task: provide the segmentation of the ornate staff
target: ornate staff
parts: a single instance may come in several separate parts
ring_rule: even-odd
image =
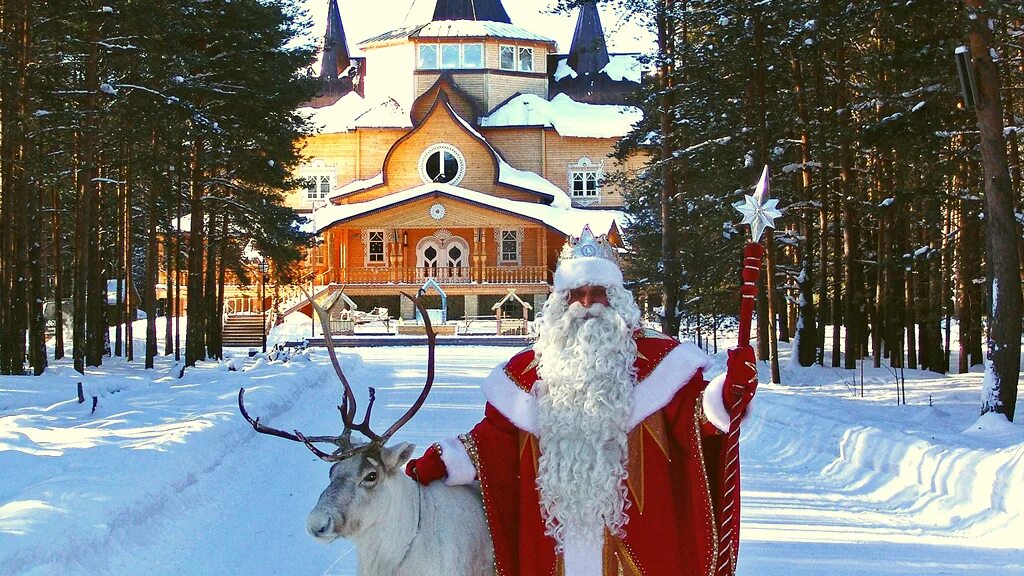
[[[777,206],[778,200],[770,198],[768,166],[765,166],[755,192],[733,206],[744,216],[741,225],[747,224],[751,227],[752,241],[745,245],[743,261],[738,343],[739,348],[749,346],[751,321],[758,291],[756,283],[760,275],[764,248],[760,241],[766,228],[774,228],[774,219],[783,216]],[[742,399],[738,396],[730,411],[732,415],[730,430],[725,441],[724,494],[721,512],[716,576],[729,576],[735,573],[739,538],[740,481],[738,448],[740,412],[737,408]],[[757,367],[748,365],[755,373]]]

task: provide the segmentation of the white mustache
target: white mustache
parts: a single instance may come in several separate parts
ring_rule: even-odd
[[[571,318],[588,319],[599,317],[603,315],[607,308],[605,305],[598,303],[594,303],[589,307],[585,307],[579,302],[575,302],[570,304],[566,312]]]

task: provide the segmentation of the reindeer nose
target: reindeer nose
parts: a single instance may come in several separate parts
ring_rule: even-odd
[[[307,530],[314,538],[321,539],[330,537],[334,527],[334,520],[328,515],[318,511],[312,511],[307,518]]]

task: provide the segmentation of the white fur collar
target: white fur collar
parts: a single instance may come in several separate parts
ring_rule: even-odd
[[[677,392],[685,386],[700,369],[707,370],[710,366],[710,359],[703,351],[691,343],[682,343],[666,355],[654,370],[636,386],[633,411],[629,425],[631,429],[670,402]],[[538,400],[535,393],[524,391],[505,374],[505,365],[498,365],[484,381],[482,389],[488,402],[520,429],[536,435],[539,430],[537,419],[538,409]]]

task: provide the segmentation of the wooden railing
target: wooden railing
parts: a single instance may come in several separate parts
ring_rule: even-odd
[[[382,284],[421,284],[429,278],[434,278],[438,283],[447,285],[456,284],[484,283],[497,284],[516,284],[547,283],[549,274],[546,267],[540,266],[492,266],[482,268],[482,276],[477,269],[469,267],[409,267],[397,268],[381,267],[347,268],[340,271],[341,283],[347,285]]]
[[[546,283],[548,280],[548,273],[546,267],[542,266],[522,266],[518,267],[502,266],[483,267],[483,278],[480,280],[485,283],[500,284],[513,284]]]

